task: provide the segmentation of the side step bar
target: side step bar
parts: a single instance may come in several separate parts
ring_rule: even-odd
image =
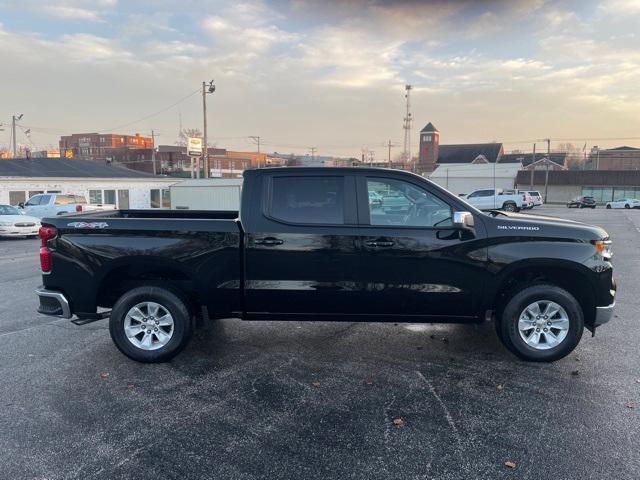
[[[109,317],[111,313],[111,310],[92,314],[75,314],[79,317],[70,321],[76,325],[83,325],[104,319]]]

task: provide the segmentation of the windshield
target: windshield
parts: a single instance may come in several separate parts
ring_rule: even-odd
[[[0,215],[20,215],[20,213],[18,209],[12,206],[6,205],[0,205]]]

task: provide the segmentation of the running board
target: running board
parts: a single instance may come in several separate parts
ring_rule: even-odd
[[[110,317],[111,311],[102,312],[93,314],[82,314],[82,316],[70,321],[76,325],[83,325],[104,319]]]

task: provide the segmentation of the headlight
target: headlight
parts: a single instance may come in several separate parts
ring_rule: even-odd
[[[2,221],[0,221],[0,226],[12,226],[13,224],[12,222]]]
[[[594,242],[594,246],[597,253],[605,260],[610,260],[612,257],[612,244],[611,240],[599,240]]]

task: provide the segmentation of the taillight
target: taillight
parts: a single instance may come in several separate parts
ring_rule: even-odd
[[[51,253],[48,248],[44,247],[40,247],[40,259],[41,269],[43,273],[50,273],[52,268]]]
[[[39,237],[41,240],[40,255],[40,259],[41,269],[43,273],[50,273],[52,268],[51,253],[47,246],[47,241],[52,239],[56,237],[58,233],[56,227],[45,226],[41,226],[39,230]]]
[[[76,205],[75,211],[78,212],[82,212],[82,205],[78,204],[79,205]]]

